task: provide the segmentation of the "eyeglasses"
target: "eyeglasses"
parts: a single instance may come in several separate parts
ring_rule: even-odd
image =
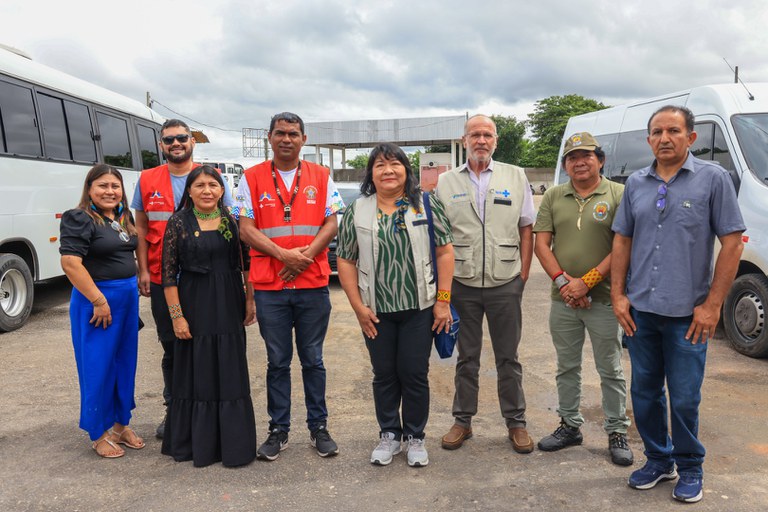
[[[126,230],[116,221],[113,219],[110,223],[111,228],[115,231],[119,233],[119,237],[121,241],[126,242],[126,243],[130,241],[130,237]]]
[[[168,145],[172,144],[175,140],[181,143],[185,143],[189,141],[190,135],[188,134],[180,134],[176,135],[165,136],[161,137],[161,141],[165,144]]]
[[[664,211],[666,206],[667,185],[663,183],[663,184],[659,185],[658,190],[658,196],[656,202],[656,208],[660,213]]]

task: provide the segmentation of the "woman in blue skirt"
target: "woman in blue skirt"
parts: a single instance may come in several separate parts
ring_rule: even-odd
[[[88,172],[80,202],[77,207],[64,213],[61,219],[61,265],[73,288],[70,305],[71,329],[81,397],[80,427],[88,432],[94,449],[99,456],[107,458],[121,457],[126,453],[121,444],[134,449],[144,448],[144,442],[128,425],[135,405],[134,394],[138,338],[138,293],[134,252],[137,246],[137,234],[124,192],[123,180],[119,170],[105,164],[97,164]]]

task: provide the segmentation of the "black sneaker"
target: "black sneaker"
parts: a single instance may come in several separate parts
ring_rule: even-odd
[[[572,445],[580,445],[584,440],[579,428],[573,427],[566,424],[564,420],[561,420],[560,426],[551,434],[541,439],[538,443],[539,449],[543,451],[556,451]]]
[[[633,453],[628,444],[626,434],[614,432],[609,435],[609,451],[611,455],[611,459],[614,464],[622,466],[628,466],[633,464]]]
[[[288,433],[277,428],[272,428],[266,441],[261,445],[257,451],[257,458],[264,460],[273,461],[278,458],[280,451],[285,450],[288,440]]]
[[[316,448],[318,454],[322,457],[327,457],[337,455],[339,451],[338,447],[331,437],[326,427],[321,427],[309,433],[312,446]]]

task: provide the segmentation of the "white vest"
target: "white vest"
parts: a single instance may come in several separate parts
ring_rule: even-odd
[[[358,256],[357,265],[359,290],[364,304],[376,313],[375,296],[376,298],[375,286],[377,278],[377,266],[379,250],[377,207],[376,194],[357,199],[354,208],[354,222],[358,245]],[[427,217],[422,204],[418,213],[410,206],[405,215],[405,221],[410,242],[412,259],[415,266],[419,309],[423,310],[434,305],[436,294],[436,284],[433,279],[429,234]]]
[[[467,286],[488,288],[504,285],[521,273],[519,221],[527,182],[523,168],[494,161],[492,174],[485,200],[485,220],[481,221],[477,204],[475,187],[470,180],[468,168],[464,165],[444,173],[439,178],[436,194],[443,203],[452,228],[455,259],[454,279]]]

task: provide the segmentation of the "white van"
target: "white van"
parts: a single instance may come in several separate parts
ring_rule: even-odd
[[[561,147],[555,174],[555,183],[566,181],[568,177],[561,165],[564,140],[575,132],[588,131],[596,137],[606,154],[604,173],[607,178],[624,183],[631,173],[649,165],[654,158],[647,140],[647,123],[652,113],[662,106],[669,104],[685,106],[695,114],[698,137],[690,151],[699,158],[716,161],[730,172],[736,188],[741,209],[747,228],[744,234],[744,249],[737,276],[723,307],[722,317],[725,333],[737,351],[752,357],[768,357],[768,329],[765,324],[765,310],[768,305],[768,164],[768,82],[749,85],[749,93],[742,85],[734,84],[703,86],[574,117],[569,120]]]

